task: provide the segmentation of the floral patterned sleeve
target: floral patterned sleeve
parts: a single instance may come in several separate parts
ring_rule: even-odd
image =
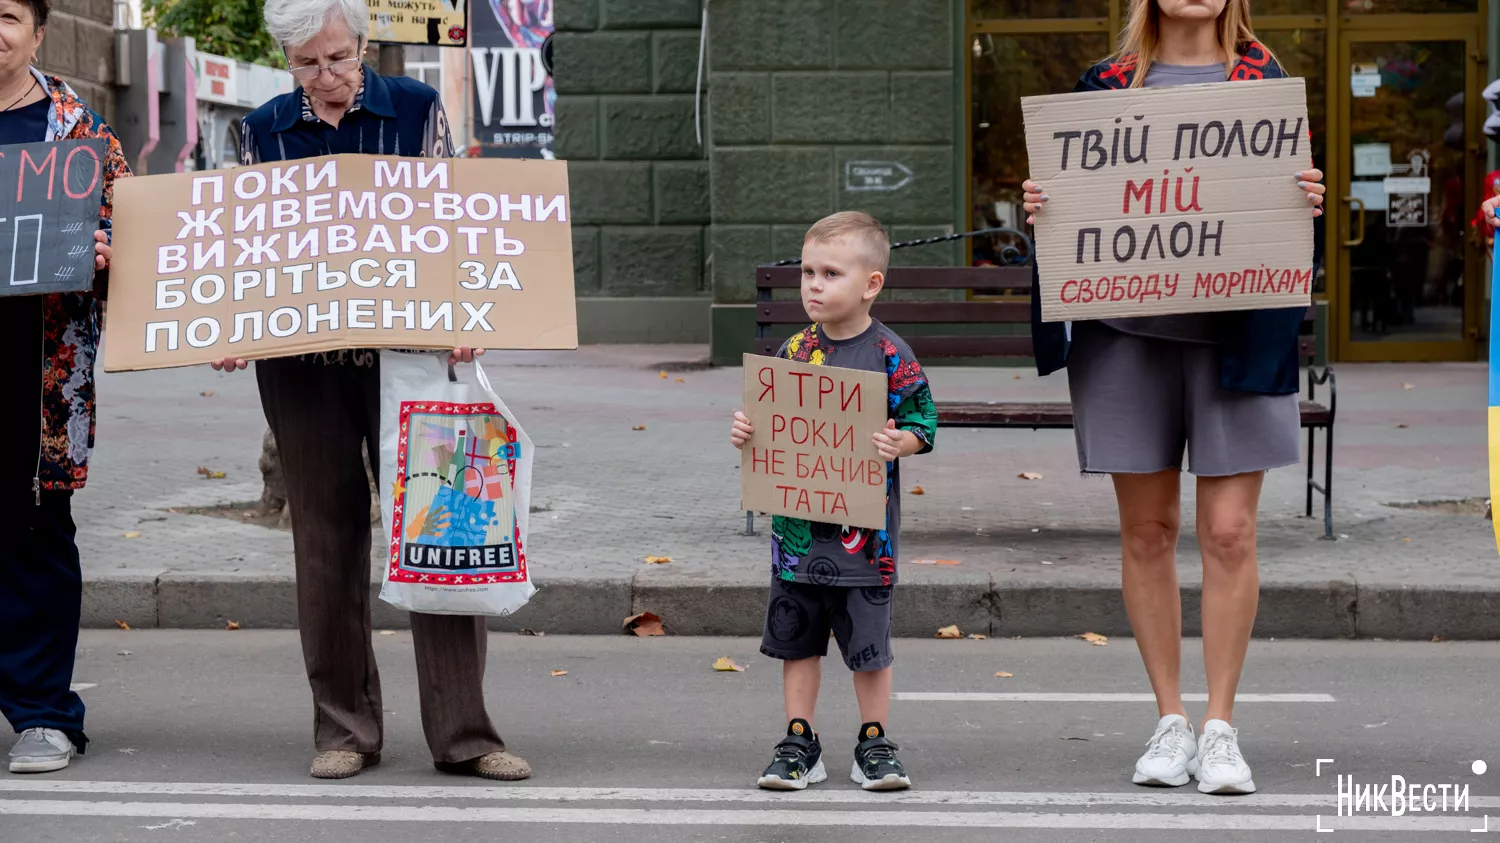
[[[422,157],[445,158],[455,157],[455,150],[452,140],[449,122],[440,98],[435,98],[429,112],[425,126],[422,150]]]

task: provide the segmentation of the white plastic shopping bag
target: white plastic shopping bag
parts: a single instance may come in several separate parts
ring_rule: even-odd
[[[524,605],[534,592],[525,552],[533,455],[531,441],[493,389],[479,362],[450,368],[439,354],[381,353],[381,501],[387,548],[381,599],[400,608],[425,614],[508,615]]]

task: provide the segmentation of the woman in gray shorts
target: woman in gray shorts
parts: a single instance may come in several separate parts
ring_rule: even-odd
[[[1033,283],[1033,341],[1040,374],[1068,366],[1081,471],[1112,475],[1121,517],[1123,600],[1158,703],[1160,720],[1132,776],[1136,784],[1177,787],[1196,777],[1203,793],[1250,793],[1256,788],[1232,727],[1233,704],[1257,609],[1256,518],[1264,471],[1299,461],[1297,336],[1305,308],[1112,319],[1070,324],[1040,322],[1040,298]],[[1133,0],[1118,54],[1086,72],[1074,91],[1276,78],[1286,75],[1251,32],[1248,0]],[[1174,554],[1180,529],[1180,485],[1186,449],[1188,470],[1197,477],[1197,530],[1203,561],[1202,627],[1209,700],[1201,734],[1196,734],[1183,706],[1179,674],[1182,622]],[[1321,214],[1322,172],[1309,169],[1289,174],[1307,192],[1312,217]],[[1023,186],[1026,212],[1041,213],[1047,200],[1043,187],[1028,180]]]

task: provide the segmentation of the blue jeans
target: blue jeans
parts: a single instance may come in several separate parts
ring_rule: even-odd
[[[71,514],[71,492],[43,492],[39,506],[30,493],[0,496],[0,600],[0,712],[17,732],[40,726],[66,732],[81,751],[87,743],[83,730],[85,707],[79,696],[70,690],[81,614],[81,574],[75,527]]]

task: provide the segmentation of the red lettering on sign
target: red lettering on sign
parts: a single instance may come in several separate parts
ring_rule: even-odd
[[[49,201],[53,199],[54,191],[53,185],[55,180],[57,151],[55,146],[50,148],[47,154],[39,164],[32,160],[29,150],[21,150],[21,164],[18,174],[17,199],[18,203],[23,201],[26,170],[28,164],[35,175],[41,175],[46,171],[47,197]]]

